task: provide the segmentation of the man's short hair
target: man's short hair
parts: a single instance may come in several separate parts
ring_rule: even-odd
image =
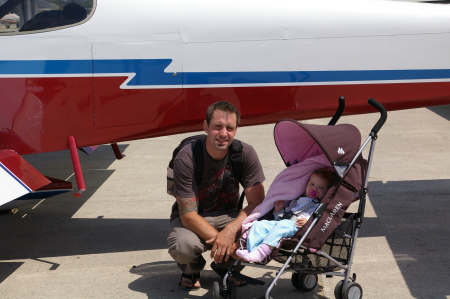
[[[218,110],[235,114],[236,116],[236,122],[237,128],[240,124],[240,113],[236,107],[230,103],[226,101],[219,101],[212,104],[207,108],[206,115],[206,121],[209,126],[212,117],[215,110]]]

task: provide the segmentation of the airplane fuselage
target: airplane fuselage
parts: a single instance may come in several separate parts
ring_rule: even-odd
[[[78,147],[123,141],[200,130],[206,107],[216,100],[226,100],[235,104],[242,113],[242,126],[269,123],[287,117],[297,120],[330,116],[335,112],[338,96],[346,96],[347,115],[374,111],[366,103],[369,97],[377,99],[389,110],[448,104],[450,100],[450,7],[442,5],[380,1],[206,1],[202,0],[186,1],[173,0],[161,1],[136,0],[130,1],[98,0],[93,14],[78,25],[39,31],[0,35],[3,50],[0,59],[0,149],[12,149],[21,154],[27,154],[68,149],[67,136],[75,136]]]

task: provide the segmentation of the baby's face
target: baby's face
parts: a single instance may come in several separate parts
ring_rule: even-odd
[[[313,173],[310,178],[307,184],[306,189],[306,194],[309,198],[318,199],[322,199],[328,190],[329,189],[324,179],[320,176],[314,173]]]

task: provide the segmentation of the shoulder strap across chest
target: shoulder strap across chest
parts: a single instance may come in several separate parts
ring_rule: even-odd
[[[243,147],[241,141],[234,139],[232,144],[229,148],[228,154],[230,163],[234,174],[237,179],[241,182],[242,178],[243,169],[242,156],[242,149]],[[206,138],[201,138],[190,144],[192,145],[192,150],[194,158],[195,168],[195,175],[197,184],[200,183],[203,176],[204,166],[203,146],[203,142]]]

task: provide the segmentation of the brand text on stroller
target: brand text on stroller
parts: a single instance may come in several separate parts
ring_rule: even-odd
[[[331,222],[333,218],[336,214],[341,208],[342,207],[342,203],[340,202],[338,203],[337,203],[335,207],[329,217],[327,217],[326,221],[322,228],[321,229],[322,232],[325,232]]]

